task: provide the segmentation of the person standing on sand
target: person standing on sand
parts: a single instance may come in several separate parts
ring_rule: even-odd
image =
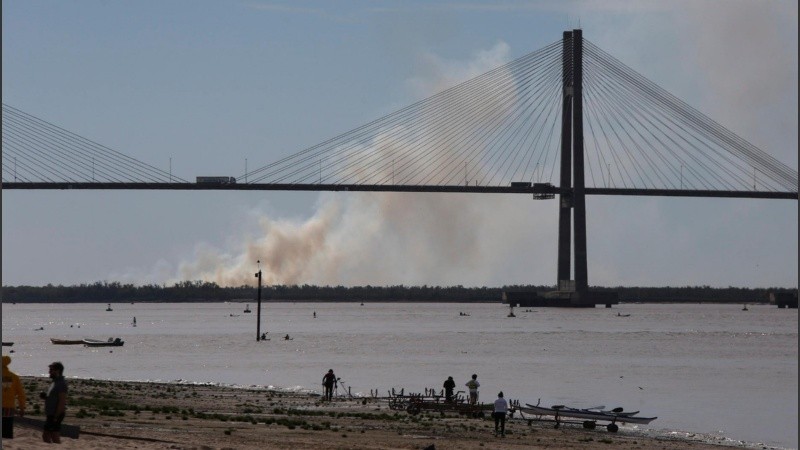
[[[480,384],[477,380],[477,375],[473,374],[471,379],[465,384],[469,390],[469,404],[473,405],[477,404],[478,398],[478,389]]]
[[[328,369],[330,370],[323,376],[322,383],[324,387],[324,398],[328,401],[332,401],[333,389],[337,384],[337,380],[335,375],[332,369]]]
[[[505,437],[505,431],[504,433],[506,417],[508,405],[504,397],[503,391],[498,393],[498,397],[494,403],[493,413],[493,417],[495,421],[495,436],[499,431],[500,436]]]
[[[2,439],[13,439],[14,415],[24,416],[25,410],[26,396],[18,375],[10,371],[8,366],[12,360],[8,355],[2,355]],[[16,408],[15,400],[18,404],[18,408]]]
[[[42,392],[40,396],[45,402],[45,411],[46,419],[42,436],[44,442],[51,443],[60,443],[60,435],[61,423],[65,417],[67,396],[68,388],[63,375],[64,367],[61,362],[54,362],[49,365],[49,376],[53,380],[47,392]]]
[[[452,376],[449,376],[445,382],[444,382],[443,386],[445,390],[445,401],[449,403],[453,401],[453,392],[455,387],[455,383]]]

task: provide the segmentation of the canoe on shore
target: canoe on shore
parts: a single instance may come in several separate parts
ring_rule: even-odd
[[[59,345],[80,345],[84,344],[84,340],[82,339],[73,340],[71,339],[64,339],[50,338],[52,344]]]
[[[562,406],[551,408],[536,405],[526,404],[526,406],[518,408],[522,413],[540,416],[553,416],[558,420],[561,418],[569,418],[582,419],[592,421],[608,421],[612,423],[616,422],[640,424],[648,424],[658,417],[643,417],[635,415],[639,411],[633,412],[597,411],[593,410],[572,408]]]
[[[119,338],[108,338],[107,341],[98,340],[94,339],[83,339],[82,343],[89,347],[95,347],[116,346],[120,346],[124,345],[124,341]]]

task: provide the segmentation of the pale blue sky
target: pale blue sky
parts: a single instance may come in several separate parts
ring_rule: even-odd
[[[419,88],[465,77],[479,62],[480,51],[508,61],[560,39],[562,32],[580,25],[589,40],[793,168],[797,169],[797,4],[791,1],[506,1],[419,2],[415,1],[65,1],[3,0],[3,102],[166,171],[190,180],[199,175],[241,175],[247,162],[251,170],[370,121],[432,93]],[[107,192],[3,191],[2,284],[69,284],[107,280],[145,283],[204,278],[214,280],[249,279],[256,259],[274,261],[273,281],[329,284],[484,285],[555,284],[556,203],[513,199],[415,196],[368,198],[345,194],[262,192]],[[797,202],[768,200],[590,198],[587,202],[589,226],[589,275],[591,285],[798,286]],[[305,257],[274,252],[274,233],[289,233],[304,243],[321,222],[325,241]],[[298,266],[288,271],[274,262],[289,259]]]

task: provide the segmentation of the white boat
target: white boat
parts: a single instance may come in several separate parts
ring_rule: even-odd
[[[83,343],[85,346],[92,347],[115,346],[123,346],[125,342],[118,338],[109,338],[105,341],[94,339],[83,339]]]
[[[562,405],[556,405],[550,408],[537,405],[526,404],[526,406],[521,406],[516,404],[512,407],[524,414],[528,414],[538,416],[539,420],[550,420],[556,423],[555,427],[558,428],[561,423],[577,423],[581,424],[586,428],[595,428],[597,421],[609,422],[606,426],[607,430],[611,432],[619,431],[616,423],[648,424],[658,417],[645,417],[637,416],[639,411],[626,412],[620,408],[616,408],[612,410],[601,410],[573,408]],[[576,422],[562,419],[582,419],[582,422]],[[552,417],[552,419],[540,419],[544,416]]]

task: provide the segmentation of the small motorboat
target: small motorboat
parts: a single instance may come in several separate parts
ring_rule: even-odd
[[[125,342],[118,338],[108,338],[107,341],[98,340],[94,339],[83,339],[83,344],[88,347],[94,347],[117,346],[123,346]]]
[[[3,341],[2,344],[2,346],[13,346],[14,344],[14,342],[9,342]]]
[[[82,339],[64,339],[50,338],[52,344],[59,345],[79,345],[84,344],[84,340]]]

